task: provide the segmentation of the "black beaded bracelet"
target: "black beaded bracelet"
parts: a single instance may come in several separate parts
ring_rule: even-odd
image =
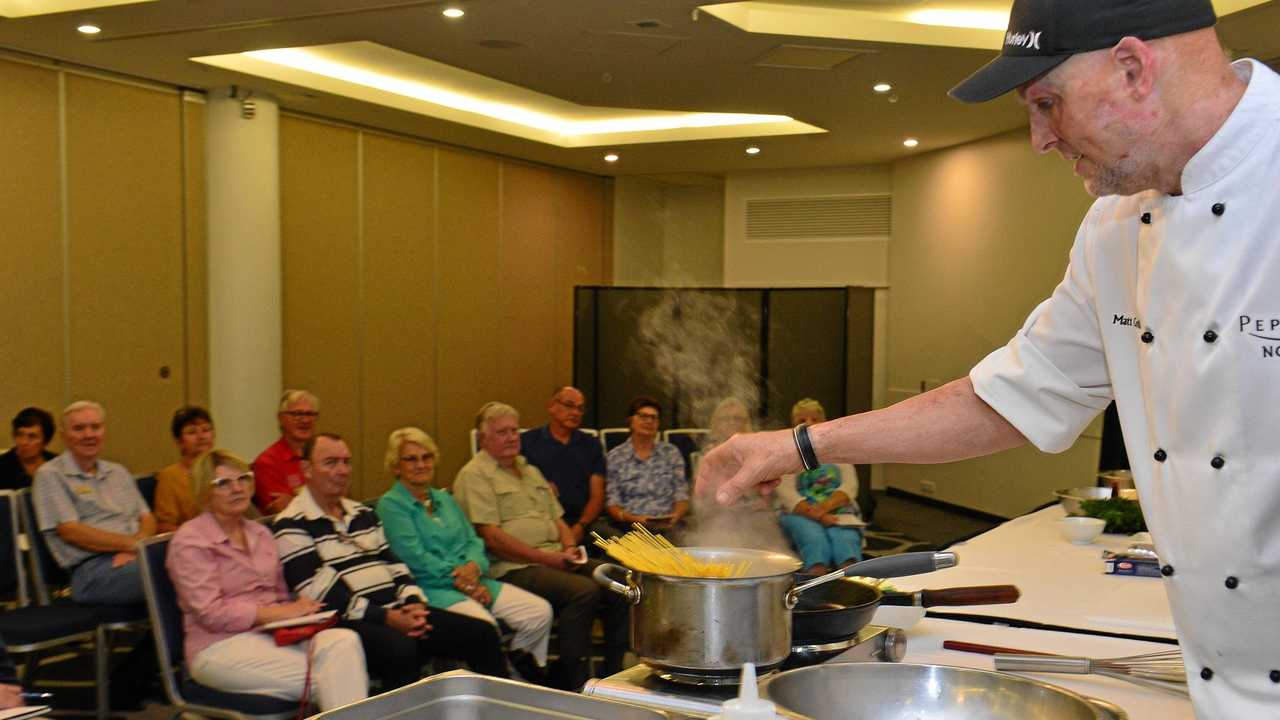
[[[812,470],[820,466],[808,432],[808,425],[803,423],[793,428],[793,438],[795,442],[797,450],[804,466],[805,470]]]

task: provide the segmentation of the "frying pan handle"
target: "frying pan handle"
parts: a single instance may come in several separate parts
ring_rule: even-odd
[[[860,576],[882,578],[889,578],[921,574],[952,567],[958,564],[958,558],[954,552],[914,552],[876,558],[855,563],[802,584],[790,590],[785,597],[785,602],[788,609],[793,609],[798,604],[799,596],[810,588],[848,576]]]
[[[634,583],[632,573],[629,569],[610,563],[601,563],[592,572],[593,579],[603,587],[626,598],[630,604],[637,605],[641,598],[641,589]],[[608,574],[610,570],[620,570],[625,572],[627,584],[622,584],[610,578]]]
[[[919,605],[923,607],[1007,604],[1015,603],[1020,597],[1020,590],[1015,585],[994,585],[990,586],[978,586],[962,587],[934,590],[921,590],[918,594],[920,598]]]

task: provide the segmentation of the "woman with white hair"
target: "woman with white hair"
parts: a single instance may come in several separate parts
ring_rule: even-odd
[[[857,501],[858,482],[855,468],[846,464],[823,464],[811,470],[783,476],[775,492],[781,512],[780,521],[787,536],[800,554],[807,573],[823,574],[838,566],[844,566],[862,559],[862,520]],[[818,401],[806,397],[794,405],[791,412],[793,425],[825,422],[825,410]]]
[[[305,643],[278,646],[270,633],[254,630],[257,625],[313,614],[323,607],[318,601],[304,597],[290,599],[273,535],[265,525],[246,519],[254,489],[253,475],[244,461],[225,450],[215,449],[198,456],[189,471],[202,512],[181,526],[171,540],[165,562],[183,612],[185,660],[191,677],[203,685],[227,692],[264,695],[298,701],[312,694],[321,711],[336,708],[367,697],[368,679],[363,649],[358,635],[350,629],[331,628],[320,631]]]
[[[385,464],[396,480],[376,506],[392,551],[408,566],[430,605],[497,624],[498,618],[514,630],[509,657],[514,668],[527,680],[544,684],[552,611],[548,601],[519,587],[488,578],[489,563],[483,542],[448,491],[432,487],[439,448],[429,435],[414,426],[393,430],[388,439]]]

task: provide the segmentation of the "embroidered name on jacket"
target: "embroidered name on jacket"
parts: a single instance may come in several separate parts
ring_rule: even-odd
[[[1247,315],[1239,315],[1238,329],[1241,333],[1265,342],[1278,343],[1273,345],[1260,345],[1263,358],[1280,358],[1280,316],[1264,317],[1255,317]]]
[[[1131,327],[1138,329],[1142,329],[1142,324],[1139,318],[1135,317],[1131,317],[1119,314],[1114,314],[1112,321],[1113,325],[1117,325]]]

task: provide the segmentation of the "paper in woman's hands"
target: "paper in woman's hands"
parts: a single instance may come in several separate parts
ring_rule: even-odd
[[[256,627],[255,629],[263,631],[270,631],[275,629],[305,625],[322,622],[336,615],[337,610],[330,610],[317,613],[286,619],[264,624]]]

